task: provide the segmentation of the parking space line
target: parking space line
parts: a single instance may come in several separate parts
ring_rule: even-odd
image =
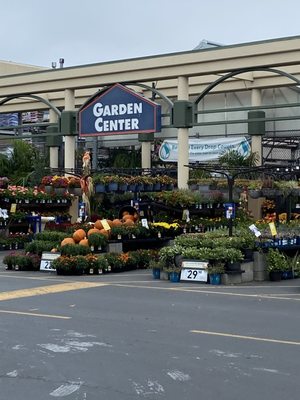
[[[0,301],[4,301],[14,299],[43,295],[58,293],[83,289],[105,286],[108,284],[104,283],[81,282],[74,282],[70,283],[65,283],[61,284],[44,286],[26,289],[17,290],[5,292],[0,293]]]
[[[13,314],[17,315],[21,315],[37,317],[50,318],[59,319],[63,319],[67,320],[73,318],[71,317],[58,315],[50,314],[35,313],[29,312],[14,311],[6,310],[0,310],[0,313]]]
[[[113,286],[125,287],[134,288],[161,290],[174,291],[194,293],[209,294],[221,295],[226,296],[245,297],[250,298],[286,300],[300,301],[300,298],[296,298],[286,297],[290,294],[283,294],[284,297],[273,295],[263,294],[254,294],[238,293],[220,291],[225,289],[224,288],[217,291],[216,290],[206,289],[189,288],[183,287],[167,287],[153,286],[137,285],[121,283],[116,283],[110,282],[110,285]]]
[[[230,334],[226,333],[209,331],[199,330],[191,330],[190,332],[192,333],[209,335],[214,336],[220,336],[234,338],[248,340],[260,341],[274,343],[292,345],[300,345],[300,342],[285,340],[266,338],[256,337],[250,336],[246,336],[234,334]]]

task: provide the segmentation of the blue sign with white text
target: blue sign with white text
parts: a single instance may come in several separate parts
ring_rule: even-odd
[[[120,84],[116,84],[101,93],[81,108],[79,112],[79,136],[99,136],[138,133],[150,133],[159,132],[161,128],[161,106]]]

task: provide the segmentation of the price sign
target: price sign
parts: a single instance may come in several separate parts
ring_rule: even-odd
[[[108,231],[111,229],[111,228],[106,219],[102,219],[101,221],[104,229]]]
[[[207,282],[208,274],[207,275],[207,270],[208,262],[206,261],[183,261],[182,264],[181,276],[180,280],[183,281],[192,281]]]
[[[40,271],[56,272],[56,269],[52,268],[52,261],[60,256],[60,253],[43,252],[40,264]]]

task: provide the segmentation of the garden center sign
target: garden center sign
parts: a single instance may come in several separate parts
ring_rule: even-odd
[[[88,136],[100,136],[139,133],[138,134],[159,132],[161,128],[161,106],[128,88],[120,84],[116,84],[111,87],[101,92],[98,96],[94,97],[79,110],[79,136],[83,137]]]

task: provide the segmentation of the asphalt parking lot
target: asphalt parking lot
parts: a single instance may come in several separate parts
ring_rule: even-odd
[[[299,304],[300,298],[300,279],[277,282],[257,282],[235,286],[216,286],[183,282],[177,283],[152,279],[151,271],[143,270],[117,274],[73,276],[63,277],[52,273],[8,271],[0,264],[1,369],[0,376],[0,400],[28,398],[37,399],[51,399],[55,397],[64,397],[72,399],[178,399],[220,398],[225,399],[297,399],[299,390],[300,322]]]

